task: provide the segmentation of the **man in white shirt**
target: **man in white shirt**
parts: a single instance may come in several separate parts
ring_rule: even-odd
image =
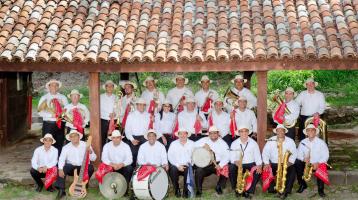
[[[286,152],[289,151],[291,154],[288,159],[287,168],[286,181],[285,185],[285,189],[283,193],[279,193],[280,199],[285,199],[291,192],[295,178],[295,169],[294,165],[297,155],[297,151],[295,142],[290,138],[284,135],[289,131],[280,123],[273,131],[276,135],[269,138],[263,149],[262,157],[264,165],[264,171],[268,170],[271,166],[274,177],[277,172],[278,166],[278,162],[281,156],[282,161]],[[269,193],[275,193],[274,186],[274,182],[271,182],[269,189]],[[279,150],[277,145],[282,144],[282,155],[279,155]]]
[[[210,90],[210,85],[212,82],[207,75],[203,75],[201,78],[201,81],[197,82],[201,85],[201,89],[195,94],[195,99],[200,109],[204,114],[206,117],[207,118],[212,108],[214,100],[218,98],[219,96],[217,92],[215,90],[211,89]]]
[[[181,127],[175,134],[179,139],[172,142],[169,148],[168,153],[168,158],[170,167],[169,170],[169,175],[172,181],[174,187],[175,195],[178,199],[182,196],[187,199],[188,196],[188,191],[186,186],[186,182],[188,173],[188,165],[192,165],[191,160],[191,156],[194,149],[194,142],[188,139],[191,134]],[[179,183],[178,183],[180,175],[184,176],[183,194],[181,194],[179,187]]]
[[[124,96],[120,99],[118,107],[120,115],[119,120],[120,118],[121,126],[124,128],[129,115],[131,112],[135,111],[135,104],[136,100],[135,91],[137,89],[137,85],[133,82],[129,81],[125,81],[121,83],[121,86],[124,90]]]
[[[202,135],[202,131],[203,129],[207,129],[207,121],[203,113],[197,109],[195,100],[193,97],[190,97],[186,98],[185,103],[186,109],[178,114],[178,127],[182,127],[184,128],[191,133],[194,133],[188,138],[191,139],[189,140],[196,141],[205,136],[206,135]]]
[[[248,126],[243,125],[238,128],[238,133],[240,137],[234,141],[231,145],[230,150],[230,160],[231,164],[229,166],[229,171],[230,175],[229,175],[232,188],[238,196],[240,194],[246,198],[250,198],[250,194],[254,194],[256,186],[259,180],[262,169],[262,162],[260,150],[258,144],[254,140],[249,137],[251,131]],[[237,180],[238,172],[238,168],[241,163],[242,167],[242,175],[248,170],[253,179],[251,186],[248,190],[244,189],[242,192],[236,191]],[[240,164],[240,160],[242,161]]]
[[[145,142],[146,142],[145,137],[144,137],[148,130],[152,119],[149,113],[145,111],[146,104],[144,99],[140,98],[138,98],[136,102],[136,110],[132,112],[128,115],[128,117],[125,128],[125,132],[126,138],[131,149],[133,160],[136,161],[137,159],[138,151],[141,145]],[[132,166],[135,167],[137,163],[133,162]]]
[[[188,88],[184,85],[187,85],[188,83],[188,79],[183,76],[185,75],[181,75],[177,74],[172,81],[173,81],[176,86],[168,91],[167,98],[171,103],[173,106],[174,113],[175,112],[180,112],[184,110],[185,97],[186,98],[190,96],[194,96],[193,92]]]
[[[222,189],[226,183],[228,176],[228,166],[230,155],[229,148],[225,141],[220,138],[219,131],[215,126],[209,127],[209,136],[202,138],[195,143],[195,147],[203,147],[208,150],[214,152],[216,161],[208,166],[203,168],[197,167],[195,174],[195,184],[197,188],[196,197],[200,197],[202,194],[202,185],[204,178],[212,174],[219,174],[219,179],[215,189],[217,194],[219,195],[223,194]]]
[[[216,126],[219,130],[220,135],[223,140],[230,146],[233,140],[233,138],[231,134],[229,129],[230,127],[230,115],[224,111],[223,110],[224,103],[222,99],[221,98],[217,98],[214,102],[214,108],[210,113],[208,119],[208,125],[209,127],[214,126]]]
[[[86,150],[86,142],[79,140],[84,136],[76,130],[71,130],[71,132],[66,135],[66,139],[71,142],[64,146],[60,156],[58,164],[59,174],[58,178],[55,185],[59,190],[57,197],[59,199],[66,195],[65,190],[65,180],[67,175],[72,176],[74,175],[74,170],[76,169],[78,175],[80,172],[81,166],[85,158]],[[97,157],[91,146],[89,152],[89,157],[90,161],[95,161]],[[94,171],[94,166],[90,162],[88,165],[88,174],[89,180],[92,175]]]
[[[299,141],[303,140],[305,137],[304,133],[303,135],[304,124],[307,118],[312,117],[317,117],[321,116],[324,112],[326,108],[325,98],[323,93],[315,89],[318,85],[318,82],[315,82],[313,78],[309,78],[305,81],[304,86],[308,89],[304,91],[303,91],[297,96],[296,101],[300,107],[301,108],[300,115],[300,120],[299,124],[298,137]]]
[[[38,108],[39,115],[43,118],[42,135],[43,137],[47,133],[51,133],[56,141],[54,145],[55,149],[56,147],[60,155],[64,140],[64,122],[62,122],[61,117],[63,110],[62,110],[68,103],[67,98],[62,94],[58,92],[62,85],[63,84],[59,81],[53,79],[47,82],[45,86],[48,92],[48,93],[41,97],[39,101]]]
[[[131,165],[133,161],[132,158],[132,154],[129,145],[123,142],[122,139],[125,136],[122,136],[119,130],[114,130],[111,135],[111,136],[108,137],[111,142],[109,142],[104,146],[101,159],[103,163],[112,167],[114,171],[118,172],[124,176],[127,182],[127,185],[129,185],[133,171],[133,167]]]
[[[89,111],[85,105],[80,103],[79,101],[82,96],[83,96],[78,90],[74,89],[73,89],[70,94],[67,95],[70,100],[71,98],[71,103],[65,106],[65,118],[67,130],[68,133],[72,129],[74,129],[82,133],[84,133],[84,129],[88,123],[90,119],[90,115]],[[85,138],[86,137],[81,138],[84,140]]]
[[[44,184],[41,178],[45,178],[46,173],[48,169],[55,167],[56,167],[58,159],[58,151],[55,147],[51,146],[56,143],[56,142],[52,135],[48,133],[45,136],[39,140],[44,144],[41,146],[36,148],[34,152],[33,156],[31,160],[31,164],[32,168],[31,167],[30,173],[32,177],[36,183],[37,186],[36,189],[37,192],[41,192],[42,188],[43,188]],[[53,190],[51,186],[48,190],[48,191],[52,192]]]
[[[157,132],[159,140],[166,148],[168,151],[168,149],[170,145],[173,140],[173,128],[175,124],[176,116],[173,112],[172,107],[172,106],[168,100],[167,99],[163,101],[162,110],[155,114],[154,124],[154,128]]]
[[[147,107],[146,108],[147,112],[153,114],[159,112],[161,109],[162,104],[164,101],[165,97],[163,93],[156,88],[156,86],[157,80],[152,77],[153,76],[149,76],[144,80],[143,84],[146,88],[146,90],[144,90],[141,96],[146,102]]]
[[[109,124],[111,119],[116,119],[117,117],[116,109],[115,107],[118,101],[118,97],[114,94],[114,91],[117,87],[118,86],[112,82],[114,81],[108,80],[107,80],[103,86],[102,86],[105,91],[105,93],[101,94],[100,97],[100,106],[101,126],[101,141],[102,149],[106,142],[108,134]]]
[[[252,138],[256,139],[257,135],[257,121],[255,113],[251,110],[247,108],[247,98],[244,96],[240,96],[238,100],[238,108],[234,110],[235,114],[234,116],[235,116],[236,127],[239,127],[243,125],[248,125],[250,129],[253,133],[251,135]]]
[[[137,161],[138,165],[150,165],[159,166],[163,167],[167,172],[169,168],[168,165],[167,153],[165,148],[164,145],[157,141],[157,136],[155,130],[151,129],[145,134],[145,139],[149,141],[142,144],[139,149]]]
[[[298,148],[297,159],[295,164],[296,168],[297,175],[297,179],[300,186],[296,192],[301,193],[307,188],[307,184],[303,178],[304,170],[306,164],[311,164],[313,168],[313,173],[317,170],[320,164],[326,164],[329,158],[329,151],[327,145],[323,140],[318,137],[319,133],[319,129],[315,128],[313,124],[309,124],[304,131],[304,133],[308,137],[301,141]],[[318,191],[319,196],[324,197],[326,196],[324,192],[324,183],[321,179],[317,177],[317,181]]]
[[[248,89],[244,87],[244,84],[248,81],[241,75],[236,75],[234,79],[230,80],[232,81],[230,82],[234,84],[234,87],[229,89],[239,97],[244,96],[246,97],[248,102],[247,105],[248,109],[252,109],[257,106],[257,100],[253,93]],[[226,106],[228,112],[231,112],[234,108],[232,107],[235,102],[232,102],[232,100],[226,97],[225,99],[224,99],[227,104],[227,108]]]

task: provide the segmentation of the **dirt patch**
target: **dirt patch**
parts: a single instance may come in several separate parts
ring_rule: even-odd
[[[341,132],[332,131],[328,131],[328,135],[329,139],[335,140],[348,139],[353,139],[358,138],[358,136],[353,134]]]

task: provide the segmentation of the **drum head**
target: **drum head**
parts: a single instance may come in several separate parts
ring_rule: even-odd
[[[104,197],[105,197],[108,199],[117,199],[123,196],[125,193],[127,189],[127,184],[125,179],[124,176],[116,172],[110,172],[104,176],[102,184],[99,184],[100,191]]]
[[[168,176],[165,170],[161,167],[157,167],[157,171],[152,173],[150,176],[149,185],[150,193],[153,199],[157,200],[161,200],[164,199],[167,194],[169,183]]]
[[[192,156],[193,163],[198,167],[203,168],[208,166],[214,158],[212,153],[204,148],[198,148],[194,149]]]

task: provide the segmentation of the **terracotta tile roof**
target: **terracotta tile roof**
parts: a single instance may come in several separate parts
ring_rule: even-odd
[[[334,59],[357,58],[358,46],[358,0],[299,0],[293,1],[281,0],[195,0],[132,0],[8,0],[0,2],[0,59],[5,61],[78,62],[189,62],[242,60],[246,61],[271,59]]]

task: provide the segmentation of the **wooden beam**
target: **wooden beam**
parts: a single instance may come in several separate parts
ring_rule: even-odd
[[[90,110],[90,135],[91,133],[93,139],[92,146],[97,156],[96,164],[100,164],[101,148],[101,139],[100,128],[101,130],[100,123],[100,76],[98,72],[90,72],[89,75],[89,88]]]
[[[259,145],[261,152],[264,146],[267,130],[267,71],[258,71],[257,74],[258,88],[257,92],[258,96],[257,117],[258,131],[257,141]]]

